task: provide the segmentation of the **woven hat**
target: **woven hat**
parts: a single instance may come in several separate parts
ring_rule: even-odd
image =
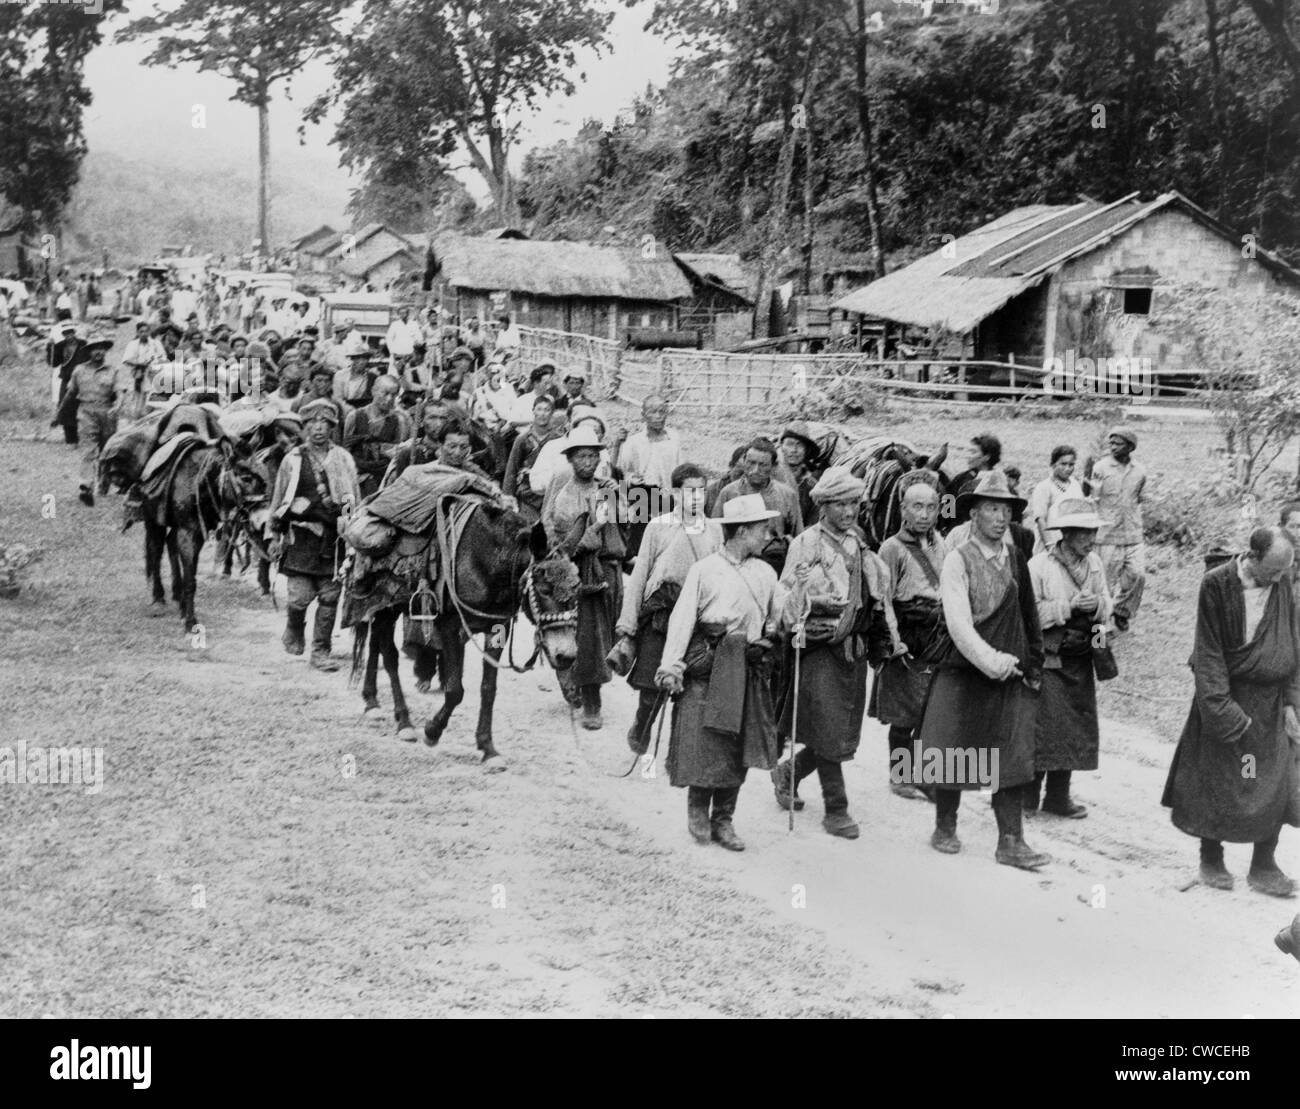
[[[968,512],[978,500],[995,500],[1012,504],[1016,511],[1023,510],[1027,504],[1026,500],[1011,492],[1005,474],[998,469],[980,472],[974,488],[957,497],[957,508],[960,513]]]
[[[315,419],[323,419],[334,425],[338,425],[339,419],[337,408],[331,400],[324,398],[320,398],[306,404],[299,410],[299,414],[304,424]]]
[[[592,449],[601,450],[604,446],[598,433],[588,425],[580,425],[572,430],[566,438],[562,453],[567,457],[571,452],[581,449]]]
[[[295,412],[280,412],[275,415],[270,422],[272,426],[281,426],[296,432],[301,432],[303,427],[303,420],[300,414]]]
[[[88,335],[85,344],[85,349],[88,351],[96,349],[111,349],[114,344],[114,339],[110,336],[106,335],[101,332],[93,332]]]
[[[1097,513],[1095,504],[1091,500],[1075,498],[1060,500],[1050,511],[1045,526],[1052,531],[1074,528],[1095,530],[1104,526],[1105,522]]]
[[[748,494],[729,499],[722,507],[721,521],[725,524],[746,524],[764,521],[776,518],[780,515],[779,511],[768,509],[760,494]]]
[[[1106,438],[1114,437],[1118,437],[1128,442],[1131,450],[1136,449],[1138,442],[1137,436],[1130,426],[1124,425],[1119,425],[1110,429]]]

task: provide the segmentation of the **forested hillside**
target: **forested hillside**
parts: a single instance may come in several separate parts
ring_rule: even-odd
[[[1270,37],[1256,11],[1270,6],[1239,0],[1003,0],[996,15],[937,8],[928,18],[915,6],[814,1],[788,10],[750,4],[725,19],[726,4],[660,0],[653,27],[702,49],[683,59],[667,89],[649,92],[615,127],[589,123],[573,139],[532,153],[523,163],[519,204],[538,236],[600,237],[611,224],[621,238],[650,233],[678,249],[734,248],[754,258],[766,247],[797,256],[808,235],[845,252],[871,248],[871,192],[877,199],[876,225],[883,254],[897,261],[934,246],[1017,204],[1178,190],[1233,225],[1300,261],[1300,73],[1284,64],[1284,43]],[[870,164],[863,139],[864,113],[873,148]]]

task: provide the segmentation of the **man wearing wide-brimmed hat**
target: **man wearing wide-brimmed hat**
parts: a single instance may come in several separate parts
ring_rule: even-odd
[[[76,366],[72,371],[65,394],[51,426],[62,423],[71,405],[77,405],[77,430],[82,452],[79,499],[88,506],[93,506],[99,459],[103,447],[116,431],[119,395],[131,386],[119,368],[107,365],[106,356],[114,342],[108,335],[92,334],[85,343],[84,351],[88,360]],[[98,481],[98,492],[107,492],[107,481],[101,476]]]
[[[745,849],[732,824],[741,785],[749,768],[770,770],[776,762],[776,732],[769,686],[772,640],[778,616],[775,601],[777,574],[759,555],[774,536],[779,513],[767,507],[758,494],[731,498],[722,508],[723,549],[700,560],[689,569],[672,612],[656,682],[675,696],[670,745],[666,763],[671,785],[688,788],[688,829],[698,843],[716,842],[730,851]]]
[[[578,601],[577,626],[578,653],[570,669],[559,672],[560,684],[569,703],[582,705],[582,726],[592,731],[602,727],[601,686],[612,677],[606,657],[615,643],[614,630],[622,600],[622,562],[625,552],[616,487],[610,479],[596,477],[603,447],[599,434],[589,422],[572,429],[562,446],[571,474],[556,479],[548,490],[542,507],[542,522],[551,545],[565,552],[577,565],[581,582]]]
[[[1073,799],[1070,792],[1072,772],[1098,769],[1099,733],[1092,649],[1106,635],[1112,604],[1100,558],[1093,549],[1097,532],[1103,522],[1088,499],[1063,499],[1056,502],[1043,524],[1047,530],[1060,536],[1052,546],[1028,561],[1043,635],[1045,657],[1042,692],[1037,715],[1034,782],[1024,788],[1025,811],[1038,811],[1044,779],[1047,789],[1041,805],[1042,812],[1075,820],[1087,816],[1086,807]]]
[[[333,443],[339,421],[338,407],[331,399],[318,397],[303,405],[299,411],[304,430],[304,443],[287,451],[278,472],[270,505],[271,527],[284,538],[279,563],[288,585],[287,622],[283,640],[286,651],[294,656],[303,654],[307,611],[314,600],[317,604],[310,662],[315,669],[335,672],[340,665],[330,657],[332,635],[341,589],[338,574],[340,518],[358,505],[360,494],[357,472],[351,455]]]
[[[1147,475],[1143,466],[1130,458],[1137,445],[1137,436],[1130,426],[1121,425],[1111,429],[1108,435],[1109,457],[1096,461],[1088,475],[1091,484],[1090,493],[1098,504],[1098,511],[1104,522],[1099,532],[1097,550],[1102,561],[1115,606],[1113,619],[1117,628],[1125,632],[1137,615],[1143,593],[1145,578],[1145,547],[1141,501]]]
[[[62,405],[73,370],[87,358],[84,342],[79,336],[76,324],[69,319],[58,327],[57,333],[52,328],[46,356],[52,371],[52,395],[55,409],[63,411],[63,417],[51,426],[61,423],[66,444],[78,446],[78,440],[75,404],[64,408]]]
[[[1032,870],[1051,860],[1031,849],[1023,839],[1023,788],[1034,776],[1035,712],[1043,664],[1042,636],[1029,568],[1020,552],[1002,542],[1014,509],[1026,503],[1011,492],[1001,471],[982,471],[972,489],[958,497],[958,512],[970,510],[971,536],[948,552],[940,577],[945,622],[953,644],[934,675],[919,732],[919,756],[913,763],[914,784],[936,785],[936,828],[931,841],[937,851],[954,854],[962,848],[956,833],[961,791],[991,786],[998,829],[997,862]]]
[[[790,680],[782,698],[778,727],[779,737],[797,736],[805,747],[772,771],[777,803],[786,808],[791,802],[791,773],[797,782],[817,771],[824,801],[823,828],[832,835],[855,840],[860,832],[849,811],[842,764],[853,759],[858,747],[866,705],[870,659],[888,654],[889,634],[882,605],[887,574],[877,556],[869,550],[855,525],[867,486],[846,467],[829,468],[811,490],[821,518],[792,540],[776,596],[783,630],[790,631],[804,622],[806,637],[797,692]],[[793,666],[788,662],[784,673],[793,675]]]

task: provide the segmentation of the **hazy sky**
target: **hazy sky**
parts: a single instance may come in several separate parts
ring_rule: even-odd
[[[189,67],[175,70],[145,67],[140,63],[150,48],[140,43],[118,45],[107,41],[87,58],[85,75],[95,98],[86,115],[86,134],[91,151],[110,151],[126,158],[161,163],[172,160],[192,166],[207,159],[216,168],[238,167],[253,173],[256,166],[256,114],[252,109],[229,100],[231,85],[220,77]],[[517,170],[526,149],[572,135],[585,117],[608,121],[649,83],[663,84],[673,59],[669,45],[641,30],[650,9],[649,0],[643,0],[633,9],[617,8],[610,37],[614,50],[599,58],[588,52],[578,67],[587,74],[573,98],[551,98],[528,122],[511,162]],[[296,151],[337,166],[337,151],[329,145],[330,125],[308,128],[302,148],[296,132],[303,107],[328,85],[328,68],[322,63],[305,70],[292,85],[293,100],[286,99],[281,85],[271,112],[273,173],[280,152],[279,166],[298,161],[284,156]],[[475,196],[486,195],[475,174],[461,174]],[[346,173],[337,170],[340,186],[346,185]],[[137,14],[145,14],[150,8],[133,4]]]

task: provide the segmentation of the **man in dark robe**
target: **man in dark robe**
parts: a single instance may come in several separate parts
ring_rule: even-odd
[[[900,480],[902,526],[898,532],[883,543],[878,554],[887,572],[886,612],[894,638],[891,656],[878,670],[869,707],[871,715],[889,726],[891,792],[906,799],[932,799],[933,791],[905,780],[901,770],[910,753],[935,668],[950,644],[944,623],[939,578],[948,548],[935,530],[940,504],[933,471],[917,470]]]
[[[817,771],[824,803],[823,828],[831,835],[856,840],[861,832],[850,814],[842,764],[856,755],[866,706],[870,659],[888,652],[889,635],[882,601],[886,574],[877,557],[869,551],[855,524],[866,486],[845,467],[828,469],[811,491],[813,504],[820,512],[819,520],[792,540],[777,595],[783,630],[794,632],[803,624],[806,644],[801,648],[799,689],[793,688],[794,658],[787,659],[785,673],[790,679],[783,693],[777,728],[779,739],[798,738],[804,748],[773,770],[772,777],[777,803],[786,809],[791,804],[793,784]]]
[[[1200,880],[1215,889],[1231,889],[1235,881],[1224,864],[1223,841],[1255,844],[1247,883],[1255,890],[1280,897],[1293,896],[1296,884],[1279,869],[1273,857],[1283,823],[1300,827],[1300,797],[1297,792],[1297,759],[1300,755],[1300,636],[1290,580],[1295,551],[1288,533],[1277,526],[1253,531],[1248,552],[1208,572],[1201,582],[1194,647],[1190,663],[1196,683],[1192,705],[1173,759],[1162,801],[1179,829],[1201,840]]]
[[[700,560],[689,569],[672,612],[656,683],[675,697],[667,765],[671,785],[688,789],[688,830],[698,844],[716,842],[727,850],[742,851],[746,846],[732,827],[740,788],[750,768],[770,770],[776,761],[776,735],[768,672],[776,617],[775,598],[778,576],[760,555],[774,536],[778,512],[766,507],[760,495],[749,494],[731,499],[722,509],[723,549]]]
[[[941,592],[945,621],[952,644],[934,676],[921,725],[913,780],[936,785],[936,827],[931,842],[937,851],[956,854],[961,846],[955,831],[961,791],[991,785],[999,838],[995,858],[1000,863],[1031,870],[1051,862],[1049,857],[1032,850],[1023,839],[1023,788],[1034,776],[1035,711],[1043,664],[1042,638],[1029,570],[1021,553],[1003,541],[1014,506],[1025,502],[1011,493],[1001,471],[983,472],[972,490],[958,497],[958,511],[970,509],[971,535],[947,554],[941,575]]]

